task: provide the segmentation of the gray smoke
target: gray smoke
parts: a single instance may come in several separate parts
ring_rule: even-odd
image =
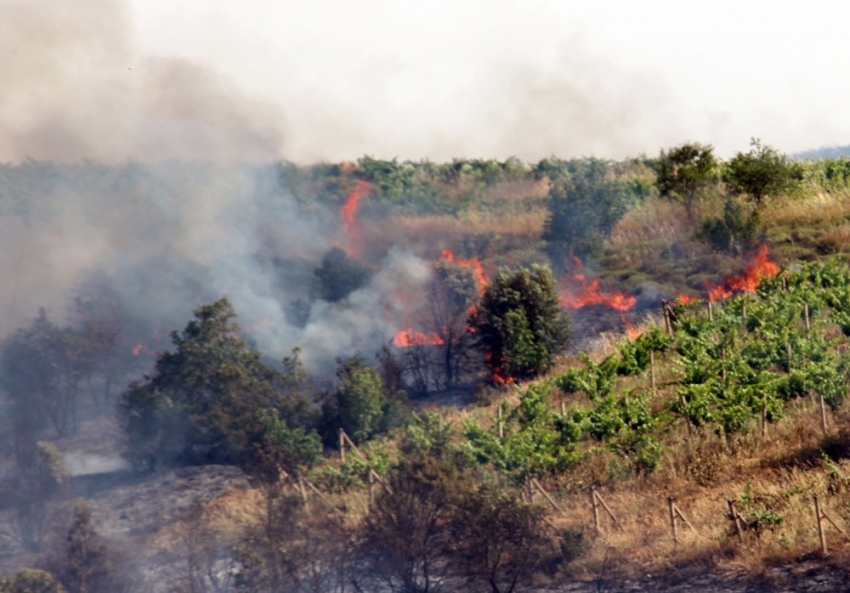
[[[113,163],[131,159],[156,162],[172,159],[224,162],[261,162],[279,158],[285,140],[283,118],[278,108],[247,98],[229,81],[210,68],[178,58],[142,56],[134,47],[128,7],[118,0],[82,0],[68,3],[60,0],[3,0],[0,4],[0,54],[3,66],[0,70],[0,162],[19,162],[27,158],[68,162],[84,159]]]

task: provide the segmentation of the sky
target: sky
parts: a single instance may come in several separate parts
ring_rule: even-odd
[[[711,142],[724,157],[746,149],[752,136],[788,152],[850,143],[850,111],[844,107],[850,81],[843,73],[850,40],[845,30],[850,4],[815,0],[804,5],[747,0],[710,2],[595,0],[431,0],[422,3],[399,0],[241,0],[74,0],[0,0],[0,64],[0,145],[0,161],[30,158],[115,160],[138,159],[341,161],[367,154],[382,158],[447,160],[456,157],[519,157],[530,161],[550,155],[618,158],[648,154],[685,141]],[[49,43],[58,48],[45,58],[38,50]]]

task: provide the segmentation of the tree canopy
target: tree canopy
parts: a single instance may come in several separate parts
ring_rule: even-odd
[[[724,173],[724,180],[732,192],[748,195],[760,209],[765,199],[793,190],[803,178],[803,168],[799,163],[795,163],[772,147],[762,144],[760,140],[753,138],[751,142],[751,150],[746,153],[739,152],[728,163]]]
[[[487,288],[472,320],[477,329],[477,335],[496,378],[526,379],[546,371],[551,365],[553,357],[565,349],[570,339],[570,319],[560,306],[555,282],[550,269],[534,265],[531,269],[501,270]]]
[[[227,299],[223,298],[198,308],[183,331],[170,333],[174,350],[158,354],[154,372],[142,381],[132,383],[121,397],[119,415],[128,439],[128,457],[140,465],[154,465],[158,463],[196,462],[238,463],[244,460],[265,413],[276,411],[288,425],[304,427],[308,424],[307,402],[302,392],[304,378],[297,357],[287,360],[284,371],[275,370],[264,364],[259,353],[251,350],[239,334],[239,327],[232,320],[236,315]]]

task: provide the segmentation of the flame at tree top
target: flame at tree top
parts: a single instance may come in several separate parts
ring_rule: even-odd
[[[359,255],[361,248],[360,242],[361,238],[361,230],[357,216],[357,212],[359,201],[373,191],[374,187],[369,183],[363,180],[357,180],[354,186],[348,193],[341,209],[340,216],[345,226],[348,236],[348,246],[346,250],[350,256],[355,256]]]
[[[732,296],[736,292],[754,292],[762,280],[776,276],[780,269],[776,263],[770,260],[767,246],[762,244],[755,259],[742,274],[727,278],[720,286],[708,286],[708,297],[710,301],[715,301]]]
[[[451,249],[444,249],[442,252],[442,259],[448,263],[472,268],[476,283],[479,295],[483,296],[488,283],[480,260],[477,256],[471,259],[457,258]]]
[[[602,305],[621,312],[630,311],[635,305],[637,300],[634,296],[619,292],[604,292],[601,288],[597,279],[589,280],[581,273],[582,263],[578,258],[574,258],[577,269],[576,273],[567,281],[568,287],[561,291],[561,305],[572,310],[594,305]]]

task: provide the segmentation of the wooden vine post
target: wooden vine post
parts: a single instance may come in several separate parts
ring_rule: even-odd
[[[651,389],[654,396],[656,393],[656,371],[654,355],[654,351],[650,349],[649,353],[650,359],[650,367],[651,375],[650,373],[651,385]]]
[[[808,332],[810,329],[810,325],[809,308],[808,303],[804,303],[804,313],[805,327]]]
[[[686,526],[696,533],[696,529],[692,525],[686,518],[682,512],[675,503],[675,498],[671,496],[668,499],[669,518],[673,539],[675,544],[678,545],[678,533],[676,521],[677,518],[684,522]]]
[[[738,537],[740,543],[743,544],[744,540],[743,531],[741,523],[741,516],[735,507],[735,501],[731,499],[727,500],[730,513],[730,517],[734,522],[736,533]]]
[[[344,431],[341,427],[339,430],[339,440],[340,458],[342,464],[346,463],[345,439],[345,435]]]
[[[708,317],[709,321],[713,322],[713,303],[710,297],[707,299]]]
[[[813,496],[818,532],[821,547],[821,551],[824,556],[828,555],[827,543],[824,529],[823,520],[825,519],[848,541],[850,541],[850,536],[821,508],[818,496]]]
[[[502,406],[500,404],[497,409],[498,435],[500,439],[504,439],[504,425],[502,420],[503,416]]]
[[[599,515],[599,508],[603,508],[616,527],[621,531],[625,531],[621,524],[613,513],[610,508],[595,488],[591,490],[591,499],[594,517],[594,523],[597,533],[601,533]]]
[[[821,423],[823,435],[826,436],[828,432],[827,420],[826,407],[824,397],[822,394],[819,394],[819,398],[821,417]]]

